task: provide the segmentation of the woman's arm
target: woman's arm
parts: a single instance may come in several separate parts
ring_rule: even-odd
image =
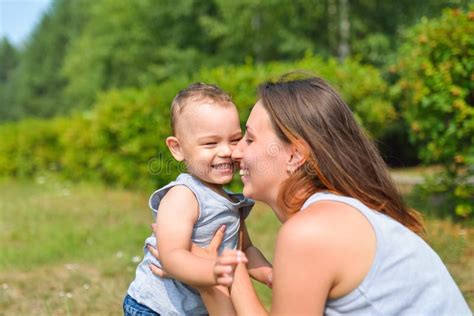
[[[271,288],[272,286],[272,266],[268,260],[264,256],[259,249],[254,246],[251,240],[246,227],[245,222],[242,223],[243,235],[243,241],[242,250],[245,254],[248,259],[247,269],[250,276],[256,280],[260,282],[265,284]]]
[[[248,261],[244,253],[234,250],[224,250],[221,255],[217,258],[215,267],[214,268],[214,273],[218,284],[226,286],[229,286],[233,305],[238,315],[267,315],[267,313],[260,302],[252,285],[246,265],[245,265]]]
[[[272,315],[323,315],[325,304],[334,281],[335,262],[330,249],[331,242],[325,232],[326,228],[319,230],[318,225],[308,224],[308,220],[293,218],[284,224],[278,235],[275,253],[273,276],[273,284]]]
[[[235,315],[235,311],[232,302],[230,298],[229,289],[224,286],[215,286],[211,287],[204,287],[198,289],[202,299],[208,311],[209,315],[214,316],[214,315],[219,316],[231,316]]]
[[[273,271],[273,301],[271,315],[322,315],[326,301],[333,286],[338,284],[337,276],[340,271],[340,249],[337,245],[339,238],[332,230],[330,223],[335,224],[332,220],[323,219],[308,212],[304,216],[296,215],[285,223],[278,234]],[[226,251],[217,259],[214,271],[218,284],[230,286],[231,298],[235,309],[238,315],[263,315],[267,313],[258,299],[244,265],[238,262],[246,260],[235,251]],[[322,219],[323,224],[317,222]]]
[[[268,315],[268,313],[263,306],[258,297],[252,284],[246,265],[240,262],[236,268],[234,275],[234,279],[231,287],[230,288],[231,299],[237,315]]]

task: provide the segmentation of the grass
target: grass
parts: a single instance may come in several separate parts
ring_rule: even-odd
[[[150,234],[151,217],[147,205],[148,191],[139,193],[109,188],[94,184],[73,184],[57,181],[52,178],[44,177],[32,182],[17,180],[0,180],[0,187],[0,307],[0,315],[65,315],[120,315],[122,300],[129,283],[133,278],[137,261],[141,259],[143,239]],[[428,240],[444,261],[473,309],[474,306],[474,227],[457,224],[447,220],[427,219]],[[280,225],[270,210],[259,203],[248,219],[249,230],[255,244],[272,260],[275,234]],[[271,302],[271,291],[257,284],[258,293],[267,307]]]

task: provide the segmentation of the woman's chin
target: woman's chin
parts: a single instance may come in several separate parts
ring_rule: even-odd
[[[242,194],[247,198],[255,199],[254,195],[249,185],[248,184],[244,184],[243,191],[242,189]]]

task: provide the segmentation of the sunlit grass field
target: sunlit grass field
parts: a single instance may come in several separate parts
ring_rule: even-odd
[[[0,179],[0,315],[120,315],[122,300],[129,283],[133,278],[136,265],[141,258],[143,241],[150,233],[151,214],[147,206],[148,192],[134,192],[108,188],[94,184],[72,184],[44,176],[31,181]],[[455,224],[448,220],[427,219],[428,241],[444,260],[472,308],[474,307],[474,227]],[[253,242],[271,259],[277,230],[280,225],[270,210],[262,205],[257,205],[247,222]],[[256,287],[267,307],[271,301],[271,292],[263,286]]]

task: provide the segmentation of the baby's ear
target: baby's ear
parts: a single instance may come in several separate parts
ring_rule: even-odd
[[[182,150],[179,140],[179,139],[173,136],[167,137],[166,144],[174,158],[178,161],[182,161],[184,160],[184,156]]]

